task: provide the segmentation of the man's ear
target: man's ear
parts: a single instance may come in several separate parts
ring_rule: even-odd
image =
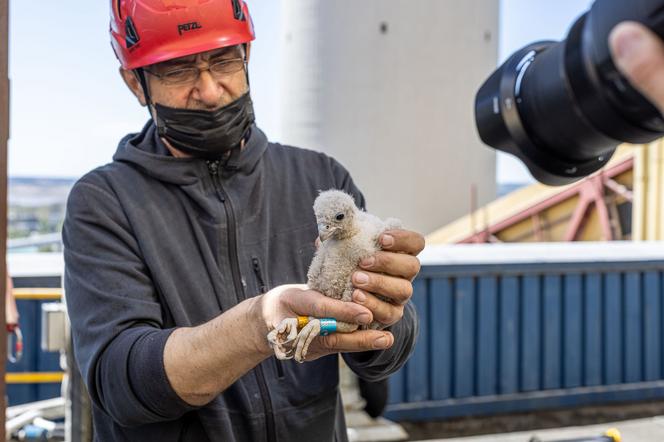
[[[142,106],[146,106],[146,101],[143,89],[137,75],[134,71],[128,70],[121,67],[120,66],[119,71],[124,81],[127,86],[136,97]]]

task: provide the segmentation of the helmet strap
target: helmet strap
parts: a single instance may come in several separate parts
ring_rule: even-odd
[[[247,53],[248,45],[249,44],[246,43],[242,44],[243,52],[242,56],[244,60],[244,67],[247,86],[247,90],[250,90],[250,84],[248,66]]]
[[[147,80],[143,68],[135,68],[134,72],[138,79],[141,85],[148,110],[151,112],[150,109],[151,100]]]

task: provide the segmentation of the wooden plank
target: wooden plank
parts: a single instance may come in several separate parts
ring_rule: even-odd
[[[6,290],[6,236],[4,232],[7,232],[7,145],[9,137],[9,124],[10,120],[9,95],[10,94],[8,73],[9,9],[9,0],[0,0],[0,231],[4,233],[0,243],[0,293],[5,294]],[[0,367],[0,414],[4,416],[6,408],[6,385],[4,381],[6,369],[4,362]],[[4,324],[0,329],[0,355],[7,355],[7,334]],[[5,323],[5,302],[0,302],[0,316]],[[3,418],[2,433],[4,434],[5,423]]]
[[[643,342],[642,334],[643,324],[642,300],[641,283],[641,274],[636,272],[630,272],[625,274],[624,299],[624,322],[625,356],[624,360],[625,368],[625,382],[640,382],[643,378],[642,350]]]
[[[560,388],[561,384],[562,331],[561,326],[562,318],[561,277],[557,275],[549,275],[544,277],[543,298],[543,320],[544,324],[543,349],[543,389],[549,389]]]
[[[536,276],[528,276],[523,278],[521,329],[521,346],[523,350],[521,354],[521,391],[531,391],[540,389],[541,333],[541,289],[540,278]]]
[[[500,342],[499,365],[500,369],[499,374],[499,393],[504,394],[515,393],[518,389],[518,378],[519,362],[518,358],[519,338],[519,281],[517,277],[506,277],[501,280],[500,289],[500,313],[499,326]]]
[[[643,329],[644,333],[644,380],[649,381],[660,379],[661,375],[661,309],[660,286],[660,272],[646,272],[643,277],[644,291],[644,325]]]
[[[457,280],[454,296],[454,310],[455,314],[454,323],[454,356],[454,397],[466,397],[474,395],[475,341],[475,283],[474,278],[464,277]]]
[[[602,313],[602,279],[600,273],[594,273],[586,276],[585,281],[585,285],[584,332],[584,379],[583,384],[586,386],[593,386],[602,384]]]
[[[577,274],[565,275],[564,282],[563,309],[563,358],[564,362],[563,373],[563,387],[570,388],[581,386],[582,382],[582,313],[582,276]]]
[[[477,358],[478,362],[477,373],[477,395],[494,395],[498,393],[497,386],[498,362],[497,363],[498,349],[498,307],[498,280],[494,277],[483,277],[479,279],[478,308],[478,344]]]
[[[622,286],[623,283],[621,274],[613,272],[605,274],[603,279],[604,297],[604,363],[604,384],[616,384],[622,382],[623,372],[622,362],[623,354],[623,331]]]
[[[452,379],[453,331],[453,280],[449,278],[435,278],[430,281],[430,318],[426,321],[435,321],[436,325],[435,330],[431,336],[431,348],[432,352],[431,359],[431,395],[434,400],[446,399],[452,397],[451,383]]]
[[[428,357],[430,353],[429,342],[433,327],[428,315],[429,310],[427,293],[426,292],[426,280],[422,278],[418,278],[413,283],[414,290],[412,300],[415,306],[419,318],[427,318],[424,323],[420,322],[420,334],[417,343],[410,360],[406,367],[406,397],[407,401],[412,402],[427,400],[429,397],[429,386]]]
[[[16,300],[62,300],[62,288],[14,288],[12,292]]]
[[[5,374],[5,383],[20,384],[27,384],[50,383],[61,383],[64,376],[64,372],[14,372]]]

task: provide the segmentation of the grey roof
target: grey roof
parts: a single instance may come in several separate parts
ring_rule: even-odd
[[[544,243],[518,243],[439,245],[428,246],[419,256],[422,265],[466,265],[489,264],[530,263],[598,262],[653,261],[664,261],[664,242],[658,241],[637,242],[627,241],[614,241],[610,242],[566,242]]]

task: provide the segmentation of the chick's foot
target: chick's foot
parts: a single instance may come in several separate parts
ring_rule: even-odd
[[[308,322],[298,334],[293,344],[294,348],[294,358],[297,362],[301,363],[305,361],[306,355],[309,347],[314,338],[320,334],[321,328],[321,324],[320,320],[312,317],[310,317]]]
[[[267,339],[274,351],[277,358],[283,360],[293,358],[294,342],[298,334],[298,322],[297,318],[284,318],[277,327],[268,333]]]

